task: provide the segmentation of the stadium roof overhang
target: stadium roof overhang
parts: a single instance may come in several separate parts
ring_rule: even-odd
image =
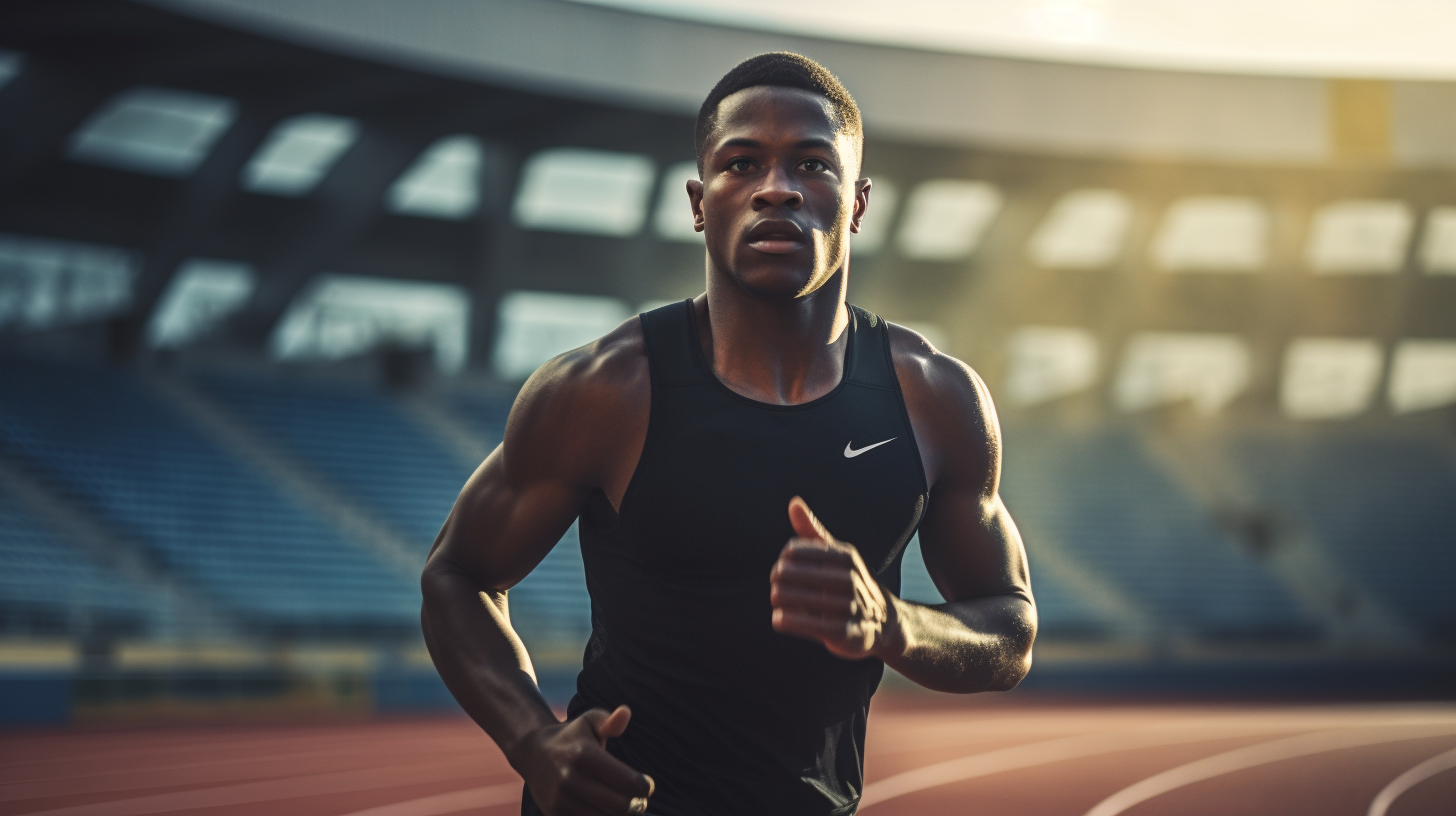
[[[404,4],[385,0],[146,0],[155,5],[289,40],[429,71],[690,115],[722,72],[745,56],[772,50],[793,49],[817,58],[841,76],[859,101],[873,133],[893,138],[1089,155],[1318,164],[1332,156],[1330,77],[1385,78],[1397,143],[1417,145],[1406,153],[1424,155],[1456,131],[1456,112],[1456,78],[1456,58],[1448,45],[1456,36],[1456,7],[1441,2],[1377,3],[1361,0],[1208,3],[1069,0],[950,3],[915,0],[886,18],[879,3],[812,3],[632,0],[426,0]],[[1081,24],[1100,28],[1094,37],[1076,33]]]
[[[714,24],[924,50],[1117,67],[1283,76],[1456,80],[1456,6],[1441,0],[1217,0],[908,0],[889,5],[873,0],[801,0],[792,4],[769,0],[575,0],[580,2]]]
[[[1450,217],[1456,121],[1402,118],[1411,104],[1434,116],[1456,115],[1451,83],[1391,82],[1391,134],[1362,154],[1331,162],[1327,80],[1095,67],[839,42],[676,20],[557,0],[428,0],[408,5],[380,0],[154,0],[150,3],[11,4],[0,11],[0,275],[32,301],[23,308],[54,316],[57,296],[91,312],[68,325],[124,353],[167,332],[169,293],[191,284],[197,320],[236,306],[185,353],[277,353],[290,314],[326,322],[331,305],[413,304],[402,334],[428,335],[433,317],[469,312],[470,359],[499,369],[498,318],[522,291],[612,301],[597,317],[619,321],[644,302],[695,294],[702,284],[703,245],[668,216],[682,216],[682,171],[691,173],[693,112],[719,73],[744,56],[776,48],[798,49],[835,67],[859,96],[871,126],[867,170],[874,178],[881,251],[855,244],[857,299],[894,319],[963,327],[950,348],[981,365],[1020,324],[1112,325],[1100,342],[1117,347],[1124,302],[1175,328],[1251,332],[1271,360],[1294,329],[1276,308],[1249,311],[1243,304],[1286,304],[1291,285],[1310,303],[1324,303],[1310,332],[1396,338],[1369,291],[1408,300],[1418,334],[1449,336],[1452,312],[1451,261],[1419,261],[1412,225]],[[1376,276],[1304,276],[1306,225],[1329,209],[1398,236]],[[1241,243],[1216,230],[1201,246],[1220,255],[1246,245],[1258,258],[1239,269],[1281,274],[1168,274],[1153,229],[1187,206],[1244,229]],[[1116,275],[1067,271],[1031,252],[1065,198],[1114,237],[1096,268]],[[556,182],[587,176],[613,190],[603,211],[584,212]],[[45,331],[14,330],[17,299],[0,290],[0,331],[20,343]],[[559,160],[529,183],[539,157]],[[960,213],[949,227],[931,216]]]

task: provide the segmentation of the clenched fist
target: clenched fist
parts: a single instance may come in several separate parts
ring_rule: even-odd
[[[831,653],[850,660],[884,653],[899,635],[893,597],[882,589],[853,545],[837,540],[822,526],[802,498],[795,496],[788,505],[790,521],[797,535],[785,545],[771,572],[772,625],[776,631],[821,642]]]

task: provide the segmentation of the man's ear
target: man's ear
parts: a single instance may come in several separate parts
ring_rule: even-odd
[[[872,182],[867,178],[862,178],[855,182],[855,193],[854,202],[850,225],[850,231],[855,234],[861,231],[861,223],[867,209]]]
[[[690,179],[686,183],[686,189],[689,198],[694,220],[694,229],[698,232],[703,232],[705,228],[705,221],[702,209],[702,202],[704,187],[702,180]]]

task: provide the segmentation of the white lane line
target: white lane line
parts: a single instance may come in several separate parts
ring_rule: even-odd
[[[1413,767],[1397,777],[1378,793],[1369,808],[1367,816],[1385,816],[1390,807],[1398,797],[1418,784],[1446,770],[1456,767],[1456,748],[1429,759]]]
[[[1218,733],[1191,734],[1187,729],[1169,732],[1166,728],[1144,731],[1085,734],[1043,741],[971,755],[903,772],[866,785],[858,807],[863,809],[903,795],[934,787],[1006,771],[1126,750],[1205,741],[1249,735],[1292,730],[1288,724],[1264,725],[1231,731],[1209,723]]]
[[[517,801],[522,791],[522,783],[504,783],[435,795],[353,812],[344,816],[434,816]]]
[[[1084,816],[1115,816],[1140,803],[1189,784],[1233,772],[1283,760],[1349,748],[1455,733],[1449,726],[1443,730],[1405,728],[1398,733],[1385,732],[1373,734],[1341,730],[1316,732],[1257,744],[1215,755],[1174,768],[1143,780],[1108,797],[1088,811]]]
[[[1049,732],[1065,734],[1069,732],[1096,733],[1190,730],[1223,729],[1231,736],[1284,732],[1295,733],[1312,730],[1372,726],[1429,725],[1456,724],[1456,707],[1437,707],[1384,706],[1379,708],[1347,709],[1310,708],[1297,711],[1237,711],[1207,715],[1178,710],[1176,719],[1152,718],[1140,712],[1127,712],[1121,717],[1077,717],[1074,722],[1066,718],[1055,728],[1037,718],[1033,727],[1019,726],[1013,718],[947,721],[943,716],[933,725],[918,724],[905,733],[886,737],[894,728],[882,725],[880,734],[871,739],[870,754],[876,758],[932,748],[948,751],[966,747],[967,738],[947,740],[939,736],[946,731],[976,729],[970,740],[1008,735],[1041,736]],[[877,721],[883,724],[888,717]]]

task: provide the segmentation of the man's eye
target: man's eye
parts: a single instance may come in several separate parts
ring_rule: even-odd
[[[824,161],[817,159],[807,159],[800,165],[807,171],[816,173],[824,171],[828,169],[828,165]]]
[[[751,162],[745,158],[738,158],[729,162],[728,169],[738,172],[745,172],[751,168]]]

